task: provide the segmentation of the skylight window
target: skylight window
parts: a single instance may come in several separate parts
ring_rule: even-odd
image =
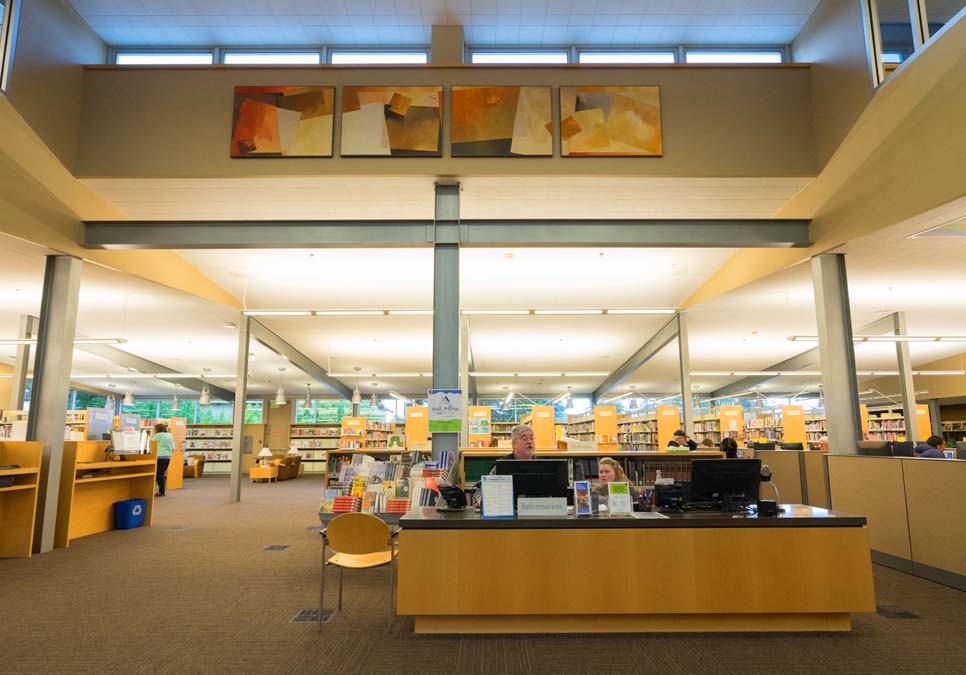
[[[565,51],[553,52],[517,52],[505,51],[495,52],[491,51],[479,52],[473,51],[471,55],[471,63],[477,64],[569,64],[569,53]]]
[[[898,52],[882,52],[882,62],[886,64],[901,64],[903,60],[902,54]]]
[[[428,64],[428,53],[424,51],[392,52],[376,52],[342,51],[332,50],[331,55],[331,63],[340,65],[397,64]]]
[[[648,64],[675,63],[676,59],[674,52],[640,52],[580,51],[578,61],[582,64]]]
[[[321,63],[321,57],[320,52],[224,52],[224,63],[230,65],[254,65],[258,64],[273,65],[317,65]]]
[[[115,61],[116,65],[211,65],[213,61],[212,52],[207,52],[118,52]]]
[[[718,51],[705,50],[697,51],[687,50],[685,62],[695,64],[779,64],[783,62],[782,52],[778,51],[728,51],[724,50]]]

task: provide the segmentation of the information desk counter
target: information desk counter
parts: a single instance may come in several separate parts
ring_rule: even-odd
[[[441,513],[429,506],[414,510],[400,519],[398,571],[398,614],[414,616],[416,633],[467,633],[787,631],[849,631],[852,613],[876,611],[866,519],[808,506],[784,505],[785,512],[776,519],[713,513],[655,514],[613,517],[609,516],[483,520],[477,512]]]

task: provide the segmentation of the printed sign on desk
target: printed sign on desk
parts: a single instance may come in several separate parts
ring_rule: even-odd
[[[592,504],[590,490],[590,485],[589,481],[574,481],[574,495],[575,513],[577,516],[592,515]]]
[[[513,487],[513,477],[509,475],[483,475],[481,479],[481,491],[482,495],[481,512],[481,518],[514,518]]]
[[[608,512],[610,515],[631,513],[633,509],[629,488],[629,484],[625,482],[614,482],[608,484]]]
[[[429,432],[459,433],[462,429],[462,391],[458,389],[433,389],[428,391],[429,421]]]

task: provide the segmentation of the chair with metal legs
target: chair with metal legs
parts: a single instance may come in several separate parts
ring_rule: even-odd
[[[390,570],[390,590],[388,617],[388,627],[391,632],[394,607],[395,573],[395,550],[394,541],[396,535],[384,521],[372,515],[363,513],[346,513],[335,517],[321,533],[322,551],[320,594],[319,633],[322,629],[326,572],[326,567],[332,565],[339,568],[339,585],[337,611],[341,611],[343,596],[343,572],[344,568],[357,569],[366,569],[388,565]],[[330,547],[337,552],[327,559],[327,554]]]

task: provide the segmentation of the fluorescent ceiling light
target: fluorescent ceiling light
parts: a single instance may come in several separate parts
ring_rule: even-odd
[[[600,403],[607,403],[619,400],[629,396],[633,395],[637,392],[633,391],[600,400]]]
[[[253,310],[249,311],[247,310],[242,312],[245,316],[311,316],[312,312],[307,310]]]
[[[413,403],[413,400],[392,390],[387,393],[393,398],[405,402],[409,403]]]
[[[433,315],[433,310],[388,310],[388,315]]]
[[[509,391],[505,399],[504,404],[508,404],[514,396],[514,392],[513,391]]]
[[[516,373],[508,372],[474,372],[469,375],[475,377],[513,377]]]
[[[510,372],[471,372],[469,376],[478,377],[574,377],[598,377],[607,376],[611,373],[604,371],[598,372],[520,372],[516,373]]]
[[[604,310],[600,309],[536,309],[532,312],[536,315],[598,315],[603,314]]]
[[[465,309],[460,312],[465,315],[529,315],[532,311],[528,309],[497,309],[493,310],[481,309]]]
[[[382,378],[417,377],[431,376],[431,373],[403,372],[363,373],[365,372],[354,372],[350,373],[329,373],[329,376],[339,378],[354,377],[373,378],[377,379]]]
[[[124,344],[128,340],[121,338],[74,338],[74,344]],[[19,338],[15,339],[0,339],[0,345],[33,345],[37,344],[37,338]]]
[[[966,371],[959,370],[961,371],[913,371],[913,375],[936,376],[944,376],[948,375],[951,376],[966,375]]]
[[[312,313],[317,316],[380,316],[385,314],[385,310],[316,310]]]
[[[863,342],[926,342],[937,341],[938,337],[919,336],[897,335],[892,336],[871,336],[863,337]]]
[[[921,336],[899,335],[882,335],[880,336],[853,336],[853,341],[858,343],[869,342],[887,343],[906,342],[966,342],[966,336]],[[793,335],[787,338],[789,341],[812,342],[818,342],[818,336]]]
[[[665,308],[653,308],[651,309],[609,309],[605,310],[605,314],[612,315],[668,315],[677,313],[675,309]]]
[[[696,376],[728,376],[751,377],[760,376],[783,377],[793,377],[798,376],[803,377],[820,376],[822,371],[692,371],[689,375]]]

